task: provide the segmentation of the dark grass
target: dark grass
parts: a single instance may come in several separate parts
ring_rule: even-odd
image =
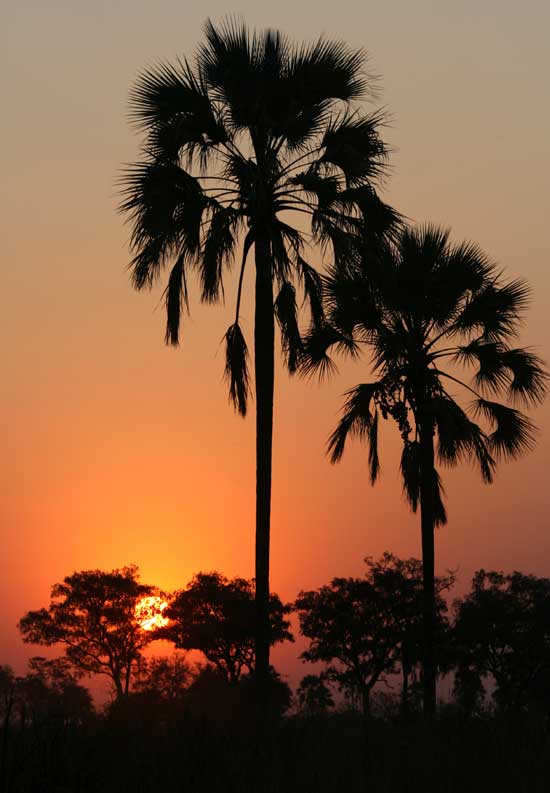
[[[218,793],[385,793],[540,793],[550,790],[550,730],[545,722],[531,717],[460,719],[454,714],[441,716],[431,728],[419,721],[408,722],[372,720],[366,729],[358,715],[347,713],[318,718],[287,718],[274,727],[261,747],[255,729],[246,722],[236,726],[180,717],[160,723],[149,718],[99,718],[81,727],[50,724],[32,725],[23,731],[14,728],[7,739],[2,793]]]

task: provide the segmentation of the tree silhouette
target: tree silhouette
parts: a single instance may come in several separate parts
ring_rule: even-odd
[[[65,657],[50,659],[36,655],[28,661],[29,672],[24,676],[16,679],[16,697],[22,728],[29,722],[36,726],[38,723],[51,724],[57,722],[64,726],[79,725],[90,719],[94,712],[92,697],[88,689],[78,682],[80,674],[76,674],[71,662]]]
[[[190,684],[192,679],[192,668],[186,657],[186,653],[175,653],[170,656],[157,656],[143,659],[140,664],[134,684],[134,690],[154,700],[163,703],[175,703],[183,699],[187,688]]]
[[[496,685],[495,698],[500,708],[516,710],[526,706],[532,686],[550,671],[550,579],[526,575],[516,571],[509,575],[493,571],[479,570],[474,574],[471,593],[455,601],[455,636],[458,653],[457,657],[456,686],[458,693],[481,690],[483,677],[491,674]]]
[[[310,640],[309,647],[299,657],[308,662],[325,662],[329,665],[323,674],[325,678],[338,684],[340,688],[356,691],[361,698],[364,717],[369,715],[370,709],[370,698],[373,687],[396,669],[399,638],[387,598],[365,579],[351,578],[335,578],[331,583],[316,590],[300,593],[295,603],[299,616],[301,633]]]
[[[308,339],[304,371],[325,371],[333,365],[327,351],[334,345],[358,355],[363,343],[372,351],[375,379],[349,390],[340,421],[329,440],[329,450],[333,463],[341,459],[348,435],[355,435],[367,442],[371,483],[379,476],[378,435],[379,417],[393,419],[404,442],[401,463],[404,493],[414,512],[420,504],[423,572],[423,694],[425,714],[429,717],[435,712],[436,661],[434,655],[435,608],[435,576],[434,527],[447,522],[437,464],[453,466],[462,460],[477,462],[483,481],[491,483],[497,459],[514,459],[534,445],[534,425],[521,411],[493,399],[499,397],[511,402],[528,405],[542,401],[547,387],[547,376],[540,359],[528,349],[511,346],[517,335],[530,290],[522,279],[508,281],[475,244],[452,245],[447,231],[429,226],[418,230],[404,229],[396,244],[387,244],[341,266],[336,262],[324,284],[329,324],[320,332],[315,330]],[[451,389],[470,400],[466,412]],[[474,367],[473,379],[466,381],[462,370]]]
[[[76,671],[91,674],[103,674],[110,678],[117,698],[122,698],[128,693],[131,677],[141,656],[142,649],[155,638],[155,631],[143,631],[136,615],[136,607],[141,598],[153,594],[155,590],[139,582],[137,566],[129,566],[109,572],[92,570],[76,572],[52,587],[50,604],[48,608],[28,612],[20,621],[18,626],[25,642],[47,646],[60,644],[65,646],[65,657]]]
[[[325,714],[328,710],[334,707],[334,700],[330,689],[322,675],[318,675],[308,674],[303,677],[297,689],[297,697],[301,712],[309,716],[317,716],[321,714]]]
[[[388,602],[388,610],[392,615],[393,624],[392,630],[396,632],[399,645],[399,658],[402,679],[401,708],[403,715],[409,711],[410,684],[421,658],[422,650],[422,588],[423,578],[421,561],[414,558],[402,559],[386,551],[378,560],[368,556],[365,560],[367,567],[366,578]],[[448,672],[452,664],[450,645],[450,626],[446,615],[448,608],[442,593],[449,590],[455,583],[454,573],[450,572],[445,576],[435,577],[435,643],[437,647],[437,659],[439,672]]]
[[[279,324],[284,357],[290,373],[295,370],[302,347],[295,286],[299,282],[309,303],[314,324],[323,318],[319,275],[306,259],[312,245],[331,251],[336,262],[348,258],[358,231],[366,225],[372,236],[388,233],[397,221],[397,214],[377,197],[374,186],[384,166],[387,150],[379,136],[380,114],[363,115],[352,104],[367,95],[372,81],[364,74],[365,56],[341,43],[322,39],[311,45],[295,46],[280,32],[250,33],[243,24],[230,21],[216,28],[209,20],[194,62],[164,63],[145,72],[138,81],[131,98],[135,121],[145,136],[142,161],[130,168],[122,179],[125,196],[121,209],[132,222],[132,278],[135,289],[153,286],[168,262],[172,264],[165,292],[167,316],[166,342],[179,344],[181,312],[188,303],[187,280],[191,268],[198,272],[203,302],[212,303],[223,297],[223,277],[242,242],[234,323],[226,330],[226,371],[231,402],[245,416],[249,389],[248,349],[239,320],[243,279],[249,253],[254,249],[255,276],[254,363],[256,406],[256,653],[258,675],[267,685],[269,665],[269,564],[274,377],[275,318]]]
[[[178,648],[200,650],[228,683],[236,684],[244,672],[253,673],[255,669],[255,607],[253,582],[239,578],[229,579],[217,572],[197,574],[184,590],[175,593],[165,613],[171,623],[162,632],[163,636],[173,641]],[[269,603],[269,639],[270,645],[287,640],[293,641],[289,621],[285,618],[291,608],[283,605],[279,597],[271,593]]]

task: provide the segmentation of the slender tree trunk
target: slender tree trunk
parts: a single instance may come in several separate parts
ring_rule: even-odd
[[[409,705],[409,695],[408,691],[409,687],[409,666],[406,651],[403,642],[401,650],[402,678],[402,687],[401,708],[402,716],[405,717],[408,715]]]
[[[370,699],[371,687],[363,687],[361,691],[361,696],[362,712],[363,718],[366,722],[370,717]]]
[[[274,321],[272,271],[269,242],[259,236],[255,243],[255,255],[256,271],[255,294],[254,356],[256,403],[256,542],[255,575],[256,627],[255,641],[256,673],[261,703],[265,705],[269,681],[269,597],[270,525],[272,461],[273,406],[274,396]]]
[[[122,701],[124,698],[124,691],[120,675],[117,671],[112,677],[115,686],[116,698],[117,701]]]
[[[423,667],[422,671],[423,709],[426,718],[432,719],[435,714],[436,704],[436,672],[434,639],[435,629],[435,561],[434,538],[434,455],[433,422],[424,417],[420,425],[421,467],[421,522],[423,581]]]

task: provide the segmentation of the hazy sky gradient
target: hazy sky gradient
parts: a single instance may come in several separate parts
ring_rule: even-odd
[[[132,292],[126,272],[128,229],[116,213],[115,180],[122,162],[137,158],[138,140],[127,125],[127,93],[138,71],[160,59],[193,54],[207,14],[215,20],[234,10],[251,25],[278,27],[297,39],[312,39],[323,33],[368,48],[372,70],[380,75],[381,101],[394,117],[385,137],[396,149],[385,198],[412,219],[451,225],[454,239],[474,239],[512,275],[529,279],[535,296],[523,340],[550,359],[549,178],[550,103],[548,94],[550,7],[546,2],[440,2],[335,3],[331,9],[283,0],[272,5],[244,1],[236,8],[217,2],[21,2],[5,4],[1,13],[2,91],[2,406],[1,410],[2,556],[0,575],[0,663],[11,662],[22,672],[22,659],[37,649],[23,647],[14,624],[26,610],[48,604],[50,585],[77,569],[139,564],[144,580],[169,589],[184,585],[195,571],[218,568],[229,575],[253,575],[254,493],[254,419],[238,419],[228,406],[220,341],[232,317],[232,286],[228,287],[226,309],[193,304],[179,351],[163,347],[164,318],[159,289],[148,295]],[[388,549],[400,555],[420,555],[420,527],[404,505],[397,473],[399,438],[391,431],[382,433],[382,483],[370,489],[364,450],[353,444],[340,465],[332,468],[323,453],[345,389],[368,378],[367,363],[341,367],[340,375],[322,389],[277,371],[272,530],[272,586],[285,598],[293,598],[299,589],[318,586],[336,575],[361,574],[363,557]],[[502,466],[495,485],[486,488],[468,468],[444,474],[450,524],[437,533],[437,568],[456,567],[462,589],[477,567],[516,569],[550,576],[549,404],[534,414],[542,430],[536,451],[519,463]],[[276,654],[283,671],[296,670],[294,647]],[[251,343],[250,272],[244,316]]]

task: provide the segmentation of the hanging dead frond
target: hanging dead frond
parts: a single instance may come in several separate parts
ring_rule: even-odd
[[[247,411],[247,402],[249,386],[248,353],[248,349],[239,324],[235,323],[229,327],[225,335],[226,353],[225,376],[229,384],[229,397],[236,410],[244,417]]]

